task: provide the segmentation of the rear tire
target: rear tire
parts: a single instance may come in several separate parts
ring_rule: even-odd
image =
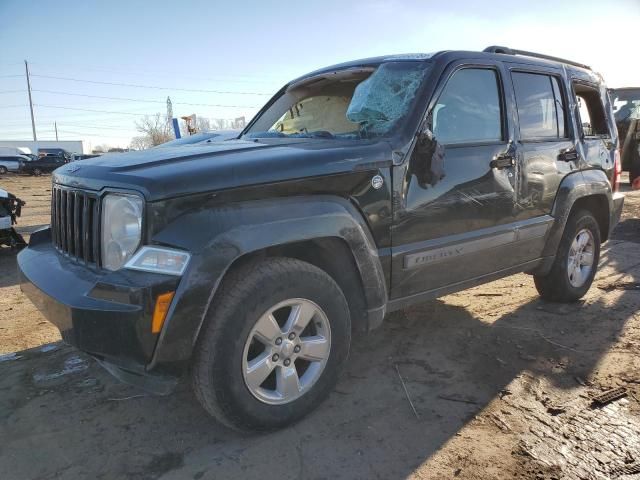
[[[0,174],[2,175],[7,174],[8,171],[6,167],[2,166],[0,166]]]
[[[41,176],[42,174],[42,170],[39,168],[35,168],[33,171],[33,175],[36,176]]]
[[[295,422],[318,406],[334,387],[340,371],[348,356],[351,330],[348,304],[340,288],[328,274],[313,265],[291,258],[269,258],[242,266],[228,274],[216,295],[199,336],[192,369],[192,381],[195,394],[205,410],[223,424],[236,430],[261,431],[276,429]],[[259,365],[261,376],[256,376]]]
[[[548,275],[534,275],[535,286],[543,299],[556,302],[570,302],[577,301],[587,293],[594,279],[598,266],[600,251],[600,231],[598,223],[592,214],[586,210],[579,210],[572,213],[567,221],[554,263]]]

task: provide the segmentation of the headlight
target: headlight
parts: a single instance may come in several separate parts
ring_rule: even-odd
[[[129,269],[174,275],[182,275],[187,266],[190,257],[189,253],[179,250],[162,247],[148,246],[144,246],[126,263],[125,267]]]
[[[125,194],[109,194],[104,197],[102,205],[102,267],[111,270],[118,270],[130,259],[140,244],[142,229],[142,212],[143,202],[139,196]]]

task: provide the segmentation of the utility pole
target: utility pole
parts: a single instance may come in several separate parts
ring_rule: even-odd
[[[32,99],[31,90],[30,79],[28,65],[27,61],[25,59],[25,67],[27,83],[28,91],[29,102],[31,118],[33,136],[33,140],[37,142],[36,130],[34,116]]]
[[[54,121],[54,125],[56,138],[56,141],[58,141],[58,136],[57,123],[58,122]]]

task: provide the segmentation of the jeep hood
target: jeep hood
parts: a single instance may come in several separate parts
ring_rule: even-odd
[[[107,154],[91,159],[73,162],[57,169],[53,176],[54,183],[97,191],[107,188],[135,190],[143,194],[149,202],[172,197],[253,185],[258,185],[316,176],[337,174],[371,167],[370,162],[391,162],[391,150],[388,143],[381,141],[367,141],[308,139],[262,139],[258,141],[233,140],[203,145],[189,145],[124,153]]]

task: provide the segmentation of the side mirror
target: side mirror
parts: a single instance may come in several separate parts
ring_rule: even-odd
[[[422,142],[430,142],[434,141],[434,134],[429,128],[425,127],[418,133],[418,140]]]
[[[443,179],[445,175],[444,168],[444,146],[438,142],[431,130],[425,127],[418,133],[416,143],[413,154],[415,158],[413,162],[415,171],[421,184],[426,185],[428,184],[434,186]]]

